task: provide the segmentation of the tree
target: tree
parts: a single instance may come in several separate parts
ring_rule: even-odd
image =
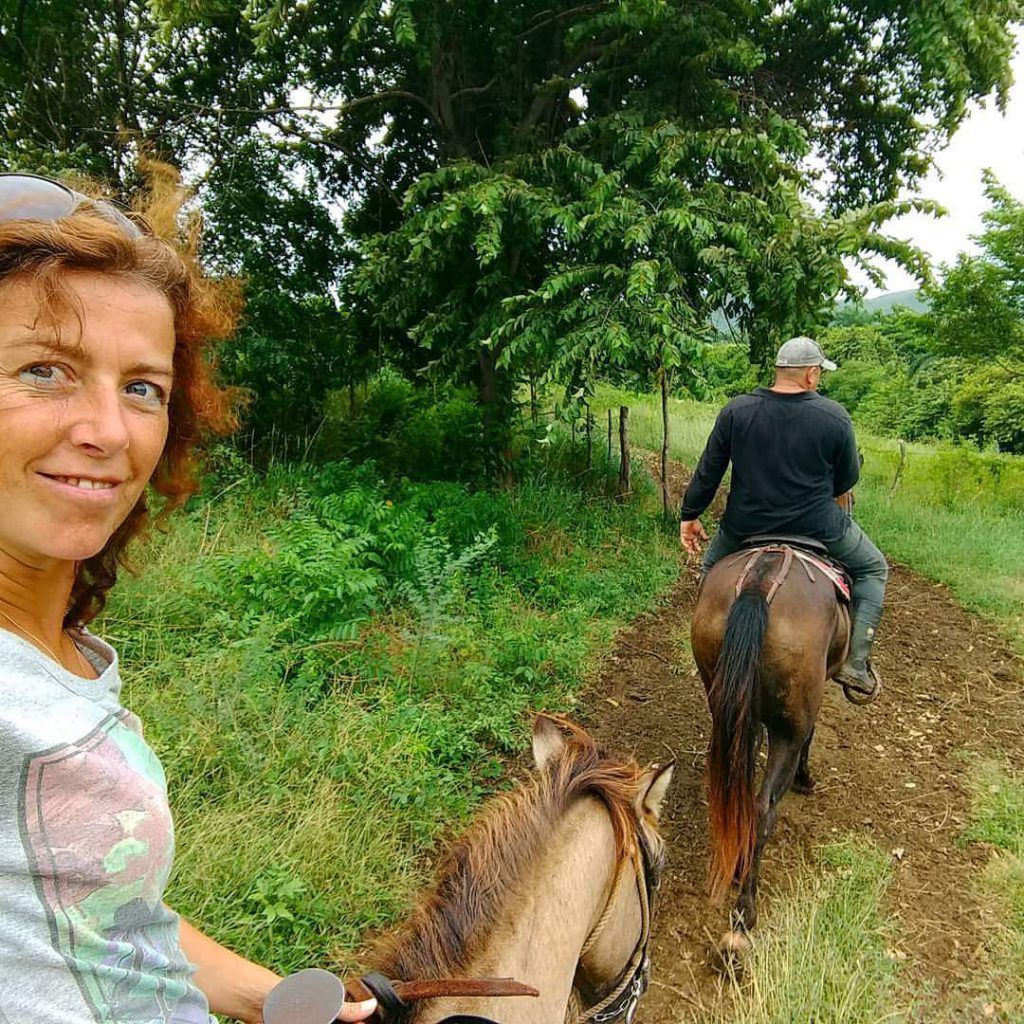
[[[985,172],[985,193],[992,207],[982,215],[985,229],[976,239],[981,249],[981,255],[960,254],[955,265],[947,270],[941,284],[930,291],[936,340],[940,350],[983,362],[1007,365],[1011,362],[1024,360],[1024,204],[999,184],[992,172]]]
[[[735,310],[757,354],[844,283],[835,253],[912,256],[875,232],[878,212],[928,168],[929,153],[956,129],[971,102],[994,92],[1001,103],[1009,81],[1010,23],[1024,14],[1023,0],[969,0],[955,5],[913,0],[881,5],[875,0],[597,0],[559,7],[533,0],[496,4],[473,0],[333,0],[291,5],[271,0],[154,0],[152,11],[138,0],[114,3],[0,0],[6,11],[0,45],[17,59],[0,73],[0,105],[12,150],[23,166],[56,145],[68,165],[95,166],[126,182],[132,153],[143,143],[194,170],[219,245],[211,253],[221,267],[256,274],[285,267],[287,290],[299,302],[343,284],[361,349],[374,348],[416,370],[430,366],[476,385],[499,450],[519,377],[549,363],[564,367],[564,384],[586,377],[586,366],[615,363],[622,345],[661,370],[689,374],[714,301]],[[578,274],[591,273],[565,339],[504,329],[518,307]],[[75,98],[26,85],[57,80],[65,63],[74,67]],[[630,309],[607,317],[626,332],[596,331],[594,309],[613,310],[619,295]],[[350,248],[340,244],[327,209],[343,207]],[[806,201],[817,195],[830,211],[818,221]],[[71,43],[61,39],[68,25],[82,29]],[[574,316],[571,303],[561,304],[563,326]],[[78,131],[88,109],[96,130]]]
[[[971,371],[954,397],[954,416],[961,431],[982,444],[994,443],[1004,451],[1024,452],[1024,433],[1019,426],[1024,420],[1024,205],[986,171],[985,192],[992,207],[982,215],[985,229],[976,239],[982,252],[976,256],[961,254],[953,267],[947,269],[941,284],[930,290],[931,308],[930,318],[936,351],[965,360]]]
[[[798,246],[763,250],[791,263],[783,273],[771,257],[755,259],[757,242],[733,243],[745,233],[761,242],[772,233],[744,224],[744,215],[785,218],[811,185],[798,168],[817,146],[844,136],[850,147],[886,153],[872,168],[875,186],[856,195],[888,196],[917,173],[918,157],[892,142],[891,101],[879,121],[859,116],[825,125],[810,98],[821,96],[823,70],[814,69],[814,86],[786,93],[777,82],[807,75],[792,40],[807,37],[811,5],[795,5],[788,15],[770,15],[759,4],[596,4],[570,8],[557,17],[514,5],[501,23],[490,24],[484,47],[449,6],[409,2],[401,10],[403,48],[387,43],[389,29],[399,36],[399,6],[374,21],[373,89],[357,116],[382,118],[383,153],[445,154],[457,162],[423,174],[397,210],[372,201],[372,217],[384,228],[371,236],[357,277],[359,293],[379,310],[384,323],[460,373],[476,373],[483,400],[508,406],[520,365],[546,359],[574,389],[593,361],[616,364],[631,338],[657,339],[658,364],[692,363],[715,303],[735,305],[758,353],[843,283],[835,251],[858,255],[864,250],[911,258],[874,232],[876,210],[809,230]],[[913,18],[888,27],[869,91],[915,79],[937,104],[933,72],[915,64]],[[549,299],[562,285],[582,291],[544,326],[531,309],[531,326],[513,347],[502,317],[525,295]],[[665,223],[644,243],[621,246],[650,228],[649,208],[661,203],[689,232],[690,263],[665,250]],[[879,23],[862,13],[847,20],[841,42],[844,54],[866,42]],[[679,165],[652,189],[692,194],[667,201],[649,187],[659,144],[666,144]],[[984,80],[990,88],[1000,64],[979,60],[954,91],[963,99]],[[768,41],[789,34],[789,50],[771,57],[745,40],[754,27]],[[618,236],[606,235],[592,252],[602,222],[617,222]],[[852,198],[837,181],[831,197],[837,210]],[[617,295],[632,305],[619,316],[605,313]],[[690,276],[697,253],[715,274]],[[790,188],[789,208],[764,196]],[[815,221],[808,208],[801,208],[796,221],[806,228]],[[363,204],[348,222],[357,228],[366,223]],[[645,307],[640,300],[645,287],[661,298]],[[400,160],[403,182],[413,164]],[[957,120],[946,115],[940,134]],[[371,163],[367,150],[356,167]]]

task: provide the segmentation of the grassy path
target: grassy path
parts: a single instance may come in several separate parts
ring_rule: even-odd
[[[658,916],[654,982],[638,1023],[787,1024],[809,1020],[849,1024],[886,1021],[941,1023],[980,1019],[1013,1021],[1024,935],[1023,824],[1011,828],[1014,786],[997,772],[999,799],[990,794],[993,762],[1024,760],[1024,667],[993,626],[963,610],[946,589],[900,567],[892,580],[892,605],[877,650],[887,689],[879,704],[856,710],[836,692],[828,693],[811,756],[819,790],[809,798],[787,796],[764,870],[765,899],[755,962],[736,990],[718,973],[714,945],[725,924],[725,913],[708,907],[703,890],[706,826],[702,773],[708,721],[704,695],[689,655],[688,634],[696,581],[688,574],[661,608],[640,618],[620,636],[588,701],[597,731],[611,743],[631,742],[644,759],[679,759],[666,825],[672,857]],[[992,862],[991,819],[1001,823],[1005,857]],[[980,792],[1002,813],[977,810]],[[998,892],[983,881],[987,874],[1002,880]],[[672,484],[678,492],[684,476],[677,468]],[[1012,930],[1016,904],[1020,931]]]

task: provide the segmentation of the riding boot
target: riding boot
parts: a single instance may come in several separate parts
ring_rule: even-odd
[[[870,660],[870,653],[881,614],[881,607],[876,608],[866,602],[862,602],[854,609],[849,648],[845,663],[833,678],[843,686],[847,696],[853,703],[866,703],[877,696],[881,688],[881,681]],[[851,696],[851,692],[858,694],[861,699]]]

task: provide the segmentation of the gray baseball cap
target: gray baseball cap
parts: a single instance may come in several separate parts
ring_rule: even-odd
[[[776,367],[804,367],[819,366],[825,370],[833,371],[837,369],[837,365],[825,357],[819,345],[811,338],[804,336],[797,336],[786,341],[779,349],[775,363]]]

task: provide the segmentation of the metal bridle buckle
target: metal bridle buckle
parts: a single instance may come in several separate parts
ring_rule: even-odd
[[[650,964],[649,958],[646,954],[635,972],[631,981],[624,990],[616,1004],[604,1011],[595,1015],[592,1019],[599,1024],[620,1020],[625,1024],[631,1024],[637,1011],[640,1000],[649,986]]]

